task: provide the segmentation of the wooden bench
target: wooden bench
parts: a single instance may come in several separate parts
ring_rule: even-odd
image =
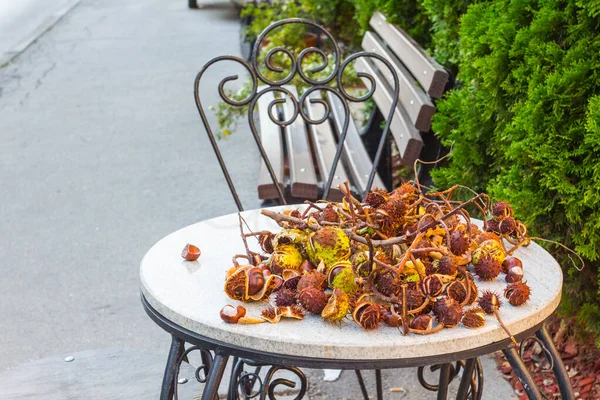
[[[399,78],[399,98],[390,127],[391,138],[399,154],[401,165],[412,165],[424,152],[424,142],[431,142],[434,137],[430,130],[435,107],[433,100],[442,96],[449,80],[449,73],[431,57],[401,29],[387,22],[382,13],[376,12],[369,22],[373,30],[366,33],[363,39],[362,46],[365,51],[376,53],[390,62]],[[270,120],[267,109],[274,96],[272,92],[261,97],[258,102],[258,115],[261,139],[278,178],[279,183],[290,198],[314,200],[321,197],[336,149],[337,141],[345,117],[343,106],[338,98],[330,93],[325,97],[331,108],[330,120],[318,125],[306,124],[299,115],[294,124],[282,129]],[[355,123],[351,119],[341,160],[338,166],[329,195],[329,200],[339,200],[342,195],[336,187],[347,179],[356,193],[363,193],[373,164]],[[386,118],[393,100],[393,75],[380,61],[365,57],[359,57],[354,64],[357,71],[371,75],[375,79],[376,89],[373,98],[380,113]],[[261,200],[277,199],[277,191],[263,162],[259,173],[258,195]],[[323,115],[323,105],[309,103],[307,111],[308,117],[316,119]],[[292,101],[286,101],[278,118],[282,121],[289,119],[293,109]],[[382,178],[377,175],[372,187],[385,188]],[[283,86],[288,90],[298,99],[296,87]],[[313,93],[314,98],[318,97],[318,93]],[[369,82],[363,78],[368,87]]]

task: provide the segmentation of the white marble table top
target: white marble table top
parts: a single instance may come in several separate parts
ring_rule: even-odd
[[[254,325],[227,324],[220,319],[219,311],[226,304],[242,304],[228,298],[223,291],[225,271],[232,266],[232,255],[245,253],[240,236],[237,214],[230,214],[188,226],[165,237],[151,248],[141,262],[140,273],[142,294],[153,308],[169,320],[189,330],[209,338],[254,350],[287,355],[345,360],[418,358],[466,351],[507,339],[507,335],[493,316],[488,316],[485,327],[475,330],[459,326],[426,336],[411,334],[404,336],[395,329],[383,325],[375,331],[365,331],[350,321],[338,327],[323,323],[320,317],[309,315],[303,320],[283,320],[276,324],[265,323]],[[543,248],[534,243],[514,254],[522,260],[525,278],[532,291],[530,301],[521,307],[513,307],[505,300],[500,312],[505,324],[516,335],[542,322],[554,311],[560,301],[563,276],[560,266]],[[242,213],[252,230],[280,230],[274,222],[260,214],[260,209]],[[188,242],[199,246],[203,253],[195,263],[181,259],[181,251]],[[480,289],[490,289],[502,294],[506,284],[503,277],[491,282],[476,281]],[[260,311],[266,303],[244,303],[249,315],[260,316]],[[254,250],[259,251],[256,240],[251,239],[248,244],[255,245]]]

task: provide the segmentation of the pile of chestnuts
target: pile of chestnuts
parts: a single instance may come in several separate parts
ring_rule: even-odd
[[[491,203],[487,195],[474,193],[468,201],[453,200],[458,186],[442,192],[429,192],[425,195],[418,184],[406,183],[391,192],[376,190],[369,192],[361,203],[349,192],[348,186],[339,185],[344,197],[341,202],[308,202],[304,210],[290,209],[280,212],[264,209],[262,214],[276,221],[282,229],[278,232],[265,231],[242,233],[247,254],[234,257],[234,266],[227,271],[224,289],[228,297],[239,302],[264,302],[265,306],[260,316],[248,317],[244,307],[227,305],[220,313],[224,321],[234,323],[278,322],[282,318],[301,319],[312,313],[335,325],[350,320],[369,331],[383,325],[399,328],[402,333],[429,334],[461,324],[469,328],[479,328],[485,324],[487,314],[495,315],[505,331],[498,311],[505,300],[512,306],[522,306],[530,297],[530,289],[525,281],[522,261],[512,255],[516,249],[529,243],[525,226],[514,217],[512,207],[506,202]],[[479,290],[477,282],[504,279],[507,284],[503,294]],[[250,251],[246,241],[252,238],[258,240],[262,253]],[[484,222],[481,227],[471,222],[470,213],[475,213]]]

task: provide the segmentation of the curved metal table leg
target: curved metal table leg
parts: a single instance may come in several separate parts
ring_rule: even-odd
[[[467,399],[469,387],[471,386],[472,382],[472,376],[475,365],[476,359],[473,358],[466,361],[462,377],[459,386],[457,396],[457,400],[462,400]]]
[[[172,340],[163,378],[160,396],[160,400],[169,400],[173,399],[175,382],[174,382],[177,366],[177,362],[182,355],[185,349],[184,346],[185,343],[182,339],[172,336]]]
[[[527,394],[529,399],[542,400],[542,396],[527,368],[521,359],[518,352],[512,344],[507,348],[502,350],[502,351],[512,368]]]
[[[221,352],[216,352],[214,359],[210,368],[206,383],[204,389],[201,399],[204,400],[214,400],[218,394],[219,385],[220,385],[229,356]]]
[[[559,385],[560,394],[563,399],[573,399],[575,398],[570,380],[561,358],[545,326],[544,325],[535,335],[543,342],[546,348],[553,358],[553,371]]]
[[[438,389],[437,400],[446,400],[448,392],[448,384],[449,386],[452,364],[447,363],[442,365],[440,371],[440,375]]]

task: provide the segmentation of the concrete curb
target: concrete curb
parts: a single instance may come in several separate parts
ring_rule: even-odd
[[[72,0],[62,7],[45,18],[41,24],[18,42],[10,49],[0,55],[0,67],[4,66],[9,63],[23,52],[41,36],[49,30],[55,25],[67,14],[79,4],[81,0]]]

